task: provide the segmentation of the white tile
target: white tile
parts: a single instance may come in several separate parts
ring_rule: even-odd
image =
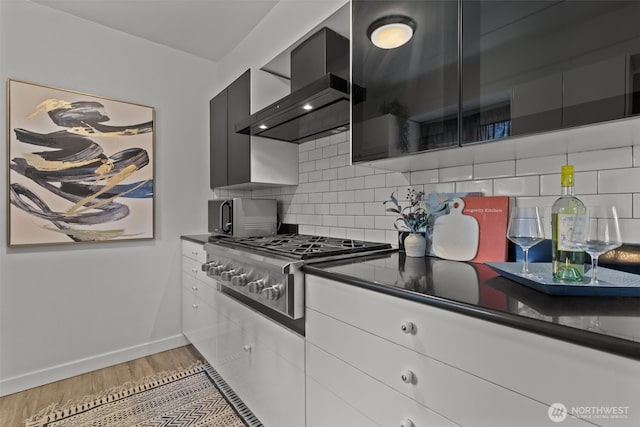
[[[323,236],[329,236],[330,231],[331,229],[330,227],[322,226],[316,226],[315,229],[316,235]]]
[[[338,193],[336,192],[326,192],[321,194],[323,195],[322,199],[322,203],[337,203],[338,201]]]
[[[366,215],[359,218],[355,225],[357,229],[358,228],[367,228],[371,229],[375,227],[374,226],[375,221],[374,216],[368,216]]]
[[[439,173],[437,169],[432,169],[434,170],[416,171],[410,173],[410,182],[412,185],[419,184],[434,184],[438,182],[439,176],[438,178]]]
[[[640,146],[636,145],[634,145],[633,148],[633,166],[636,167],[640,167]]]
[[[346,231],[346,238],[356,240],[364,240],[364,229],[352,228],[347,228]]]
[[[298,230],[300,234],[303,234],[316,235],[315,227],[316,226],[300,224]]]
[[[309,172],[300,172],[299,175],[298,182],[301,183],[305,183],[309,182]]]
[[[640,242],[640,219],[620,219],[620,230],[622,239],[624,243],[639,244]]]
[[[386,185],[386,179],[385,175],[380,174],[382,175],[373,175],[365,176],[364,179],[364,184],[365,188],[378,188],[385,187]]]
[[[346,214],[349,215],[364,215],[365,211],[364,210],[364,204],[362,203],[348,203],[344,206],[346,206]]]
[[[310,205],[315,207],[315,214],[322,215],[329,215],[330,213],[330,207],[328,204],[322,203],[318,203],[320,204],[316,204]]]
[[[315,183],[316,187],[315,191],[320,192],[325,192],[330,191],[330,182],[328,181],[321,181]]]
[[[344,154],[346,155],[350,154],[350,143],[347,141],[346,141],[338,144],[338,154],[340,155]]]
[[[473,179],[475,180],[491,178],[512,177],[515,175],[515,159],[510,161],[485,163],[473,165]]]
[[[312,150],[316,148],[315,141],[309,141],[299,145],[299,150],[300,152],[304,152]]]
[[[299,222],[296,214],[288,213],[287,213],[283,215],[283,222],[289,224],[298,224]]]
[[[341,191],[346,190],[346,181],[343,179],[335,179],[330,182],[330,187],[331,191]],[[337,169],[333,169],[331,170],[336,170],[337,172]]]
[[[316,140],[316,148],[322,148],[331,145],[332,141],[331,142],[330,136],[325,136],[327,137],[323,137]]]
[[[357,191],[355,194],[355,201],[358,202],[373,202],[375,199],[375,194],[373,189],[365,189],[363,190]]]
[[[374,189],[374,200],[377,201],[385,201],[389,199],[391,194],[398,191],[396,187],[385,187],[383,188],[378,188]]]
[[[292,203],[301,203],[301,204],[310,202],[309,201],[309,194],[307,193],[296,193],[293,198],[292,201]]]
[[[633,218],[635,218],[640,219],[640,194],[634,194],[633,197]]]
[[[493,180],[479,180],[477,181],[463,181],[455,183],[455,192],[481,192],[487,196],[493,195]]]
[[[596,194],[598,191],[598,172],[594,171],[590,171],[586,172],[575,172],[575,194]]]
[[[542,175],[539,177],[540,181],[540,196],[551,196],[553,195],[558,196],[561,194],[561,178],[560,174],[551,174],[547,175]]]
[[[350,215],[346,215],[344,216],[338,216],[338,226],[341,227],[351,227],[351,228],[355,227],[355,217]]]
[[[424,190],[425,194],[438,193],[451,193],[456,191],[456,182],[450,182],[448,183],[426,184],[424,184]]]
[[[301,167],[300,172],[310,172],[315,170],[315,161],[310,161],[301,163],[300,164]]]
[[[353,165],[355,172],[355,176],[363,176],[374,175],[375,173],[375,169],[369,167],[357,165],[355,165],[354,167]]]
[[[323,180],[327,181],[330,180],[336,180],[337,178],[337,169],[333,168],[334,169],[327,169],[322,171]]]
[[[353,177],[355,178],[350,178],[346,180],[346,189],[348,190],[352,190],[363,189],[364,187],[364,177]]]
[[[308,182],[313,182],[322,181],[323,179],[323,172],[321,171],[315,171],[308,173]]]
[[[338,192],[338,203],[346,203],[355,202],[355,195],[356,191],[340,191],[342,192]]]
[[[333,227],[338,226],[338,216],[334,215],[322,215],[322,225],[324,226],[328,226]]]
[[[394,223],[397,218],[397,216],[388,216],[384,215],[386,216],[374,216],[375,221],[374,224],[374,228],[380,230],[395,230]]]
[[[330,145],[322,148],[322,155],[324,158],[333,157],[338,155],[338,146],[336,145]]]
[[[317,148],[319,149],[314,149],[309,151],[309,161],[321,159],[322,157],[322,148]]]
[[[621,148],[590,151],[577,153],[570,153],[568,156],[568,164],[574,165],[576,171],[597,170],[632,167],[633,163],[633,155],[631,146]]]
[[[386,243],[386,234],[384,230],[365,229],[365,239],[366,241],[377,242]]]
[[[621,218],[632,218],[633,214],[633,194],[603,194],[601,195],[578,195],[578,197],[586,206],[601,205],[612,205],[616,206],[618,214]]]
[[[536,176],[522,176],[524,177],[505,178],[495,179],[493,183],[493,194],[496,195],[523,196],[538,196],[540,193],[539,185],[540,179]]]
[[[309,194],[309,203],[322,203],[323,201],[323,193],[318,192],[314,192]]]
[[[398,232],[395,230],[391,231],[386,231],[385,234],[385,242],[390,244],[397,249],[398,245]],[[390,273],[394,276],[394,278],[396,273]],[[386,269],[382,271],[390,271]]]
[[[330,164],[330,159],[328,158],[323,158],[315,161],[315,166],[316,170],[321,170],[328,169],[331,167]]]
[[[395,186],[410,186],[410,173],[391,172],[393,173],[385,173],[386,179],[386,186],[390,187]]]
[[[338,176],[339,179],[350,178],[355,177],[355,170],[353,166],[343,166],[345,167],[341,167],[337,168]]]
[[[367,202],[363,204],[364,208],[364,214],[367,215],[386,215],[385,208],[385,207],[382,202]]]
[[[516,160],[516,176],[527,175],[551,174],[555,173],[559,174],[563,165],[567,164],[567,158],[566,154],[552,156],[538,157],[523,159]]]
[[[640,168],[624,168],[626,169],[608,170],[602,170],[598,172],[598,193],[627,193],[640,192]]]
[[[340,203],[336,203],[334,204],[330,204],[330,213],[333,215],[345,215],[346,211],[346,207],[345,204]]]
[[[461,166],[445,168],[440,169],[439,174],[439,181],[441,182],[462,181],[471,180],[473,176],[473,167],[470,165],[466,166]]]
[[[304,205],[299,205],[298,204],[299,208],[297,213],[308,215],[318,214],[315,209],[316,204],[302,204]]]
[[[348,159],[348,155],[338,155],[330,158],[330,167],[333,168],[337,168],[347,166],[349,163]]]
[[[305,162],[309,160],[308,157],[308,152],[300,152],[299,155],[299,162]]]
[[[328,234],[330,237],[343,239],[346,238],[346,230],[345,228],[335,227],[331,227]]]
[[[341,143],[346,142],[348,141],[348,137],[349,131],[339,133],[335,134],[331,134],[329,137],[331,142],[331,144],[337,144]]]

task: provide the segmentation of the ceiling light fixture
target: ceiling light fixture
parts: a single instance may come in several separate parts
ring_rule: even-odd
[[[310,110],[314,108],[309,104],[306,104],[301,107],[305,110],[309,111]]]
[[[409,17],[398,15],[389,15],[381,18],[373,22],[367,29],[367,36],[375,46],[384,49],[392,49],[402,46],[410,40],[415,32],[416,28],[416,23]]]
[[[268,126],[264,124],[260,124],[262,125],[259,125],[259,128],[263,130],[267,129],[268,127]]]

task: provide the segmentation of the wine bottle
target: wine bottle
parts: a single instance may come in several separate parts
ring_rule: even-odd
[[[561,195],[554,203],[552,207],[552,268],[554,280],[565,282],[582,282],[584,274],[584,264],[585,256],[584,251],[571,244],[570,240],[572,229],[572,225],[576,215],[583,215],[586,211],[583,202],[575,196],[574,177],[574,167],[570,165],[564,165],[561,171]]]

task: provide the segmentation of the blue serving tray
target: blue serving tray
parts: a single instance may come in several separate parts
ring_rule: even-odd
[[[484,262],[503,276],[541,292],[552,295],[579,296],[615,296],[640,297],[640,275],[610,269],[598,266],[598,276],[599,284],[593,285],[589,284],[591,270],[586,273],[583,283],[570,283],[554,282],[552,275],[552,268],[551,263],[529,263],[529,272],[534,276],[525,276],[521,274],[522,262]]]

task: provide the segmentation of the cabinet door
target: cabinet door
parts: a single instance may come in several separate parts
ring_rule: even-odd
[[[462,0],[462,133],[461,142],[464,144],[600,122],[624,117],[633,113],[633,93],[638,90],[632,77],[634,56],[640,52],[640,28],[637,24],[637,18],[640,14],[640,2],[599,0],[579,1],[524,1]]]
[[[436,148],[458,145],[458,137],[458,6],[456,1],[401,1],[353,0],[352,5],[352,80],[354,87],[352,99],[352,155],[355,162],[402,156],[414,152]],[[382,49],[373,45],[367,35],[369,26],[374,22],[388,15],[403,15],[412,18],[417,26],[414,35],[409,42],[395,49]]]
[[[210,100],[210,189],[227,185],[227,90],[225,89]]]
[[[227,88],[227,171],[228,185],[245,183],[251,181],[250,146],[250,136],[235,132],[235,124],[250,115],[250,70],[247,70]]]

